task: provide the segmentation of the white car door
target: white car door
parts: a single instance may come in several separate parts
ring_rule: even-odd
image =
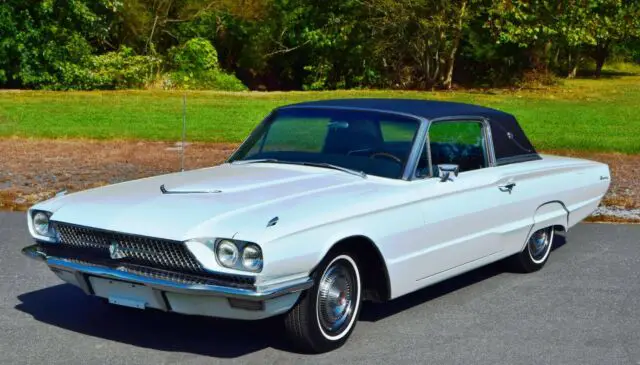
[[[431,158],[433,172],[426,178],[413,181],[417,199],[420,203],[424,217],[424,232],[420,243],[420,247],[416,247],[414,264],[418,267],[416,280],[421,281],[436,276],[445,275],[448,271],[464,265],[473,266],[484,258],[499,253],[502,249],[500,228],[508,219],[501,209],[502,191],[496,187],[496,175],[491,166],[491,158],[487,130],[488,126],[481,120],[436,121],[429,127],[429,151]],[[438,165],[456,164],[461,172],[457,177],[452,174],[446,182],[438,176]]]

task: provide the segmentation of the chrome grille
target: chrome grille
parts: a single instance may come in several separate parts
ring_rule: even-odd
[[[111,259],[108,254],[99,250],[76,247],[70,245],[46,244],[41,244],[39,250],[46,253],[49,256],[84,265],[92,265],[105,267],[137,275],[171,281],[183,284],[197,284],[227,286],[250,289],[255,288],[255,278],[250,276],[224,274],[210,272],[206,274],[199,274],[188,272],[182,272],[146,266],[128,262],[123,262]]]
[[[137,266],[123,266],[118,269],[124,271],[134,274],[165,280],[169,280],[174,282],[193,285],[196,284],[207,285],[230,286],[242,288],[253,288],[254,280],[249,277],[232,276],[222,275],[217,275],[213,277],[207,277],[191,275]]]
[[[58,222],[54,222],[55,227],[59,233],[61,245],[101,252],[109,259],[109,248],[112,243],[117,243],[120,251],[124,253],[124,257],[113,261],[128,262],[147,266],[187,272],[198,274],[203,274],[207,272],[182,242],[153,238],[100,230]]]

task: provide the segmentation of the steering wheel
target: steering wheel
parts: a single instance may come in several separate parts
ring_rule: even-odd
[[[402,165],[402,160],[396,156],[392,154],[385,152],[377,152],[372,154],[368,157],[371,159],[373,159],[377,157],[384,157],[388,159],[390,159],[399,164]]]

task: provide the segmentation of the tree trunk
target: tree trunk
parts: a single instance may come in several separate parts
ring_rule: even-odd
[[[567,77],[571,79],[571,78],[575,78],[577,74],[578,66],[577,62],[575,62],[571,67],[569,70],[568,75]]]
[[[609,44],[610,43],[607,42],[599,44],[596,47],[595,57],[594,57],[596,62],[595,77],[600,79],[602,69],[609,52]]]
[[[561,47],[557,47],[553,60],[553,67],[558,67],[559,65],[559,61],[561,49]]]
[[[541,74],[547,74],[548,72],[550,60],[550,51],[552,44],[550,40],[549,40],[544,43],[539,42],[533,43],[529,51],[532,69],[535,72]]]
[[[600,78],[602,69],[603,66],[605,61],[605,57],[601,55],[597,55],[596,58],[596,63],[595,76],[596,78]]]
[[[568,60],[567,64],[568,68],[567,78],[575,78],[577,75],[578,66],[580,59],[580,55],[579,51],[573,51],[569,50],[568,53]]]
[[[456,32],[452,47],[448,56],[447,65],[447,72],[443,82],[443,86],[447,89],[451,89],[452,85],[452,79],[454,68],[455,59],[462,34],[463,21],[465,17],[466,11],[467,1],[464,1],[461,5]]]
[[[459,38],[454,39],[454,44],[449,55],[447,63],[447,69],[445,77],[443,82],[443,86],[447,89],[451,89],[452,85],[452,78],[454,69],[455,57],[457,50],[459,42]]]

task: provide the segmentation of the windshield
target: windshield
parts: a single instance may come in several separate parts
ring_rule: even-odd
[[[229,160],[228,162],[258,160],[267,160],[262,162],[329,164],[373,175],[390,178],[401,178],[419,125],[418,120],[407,117],[375,112],[333,109],[292,108],[277,111],[266,121],[258,127]]]

